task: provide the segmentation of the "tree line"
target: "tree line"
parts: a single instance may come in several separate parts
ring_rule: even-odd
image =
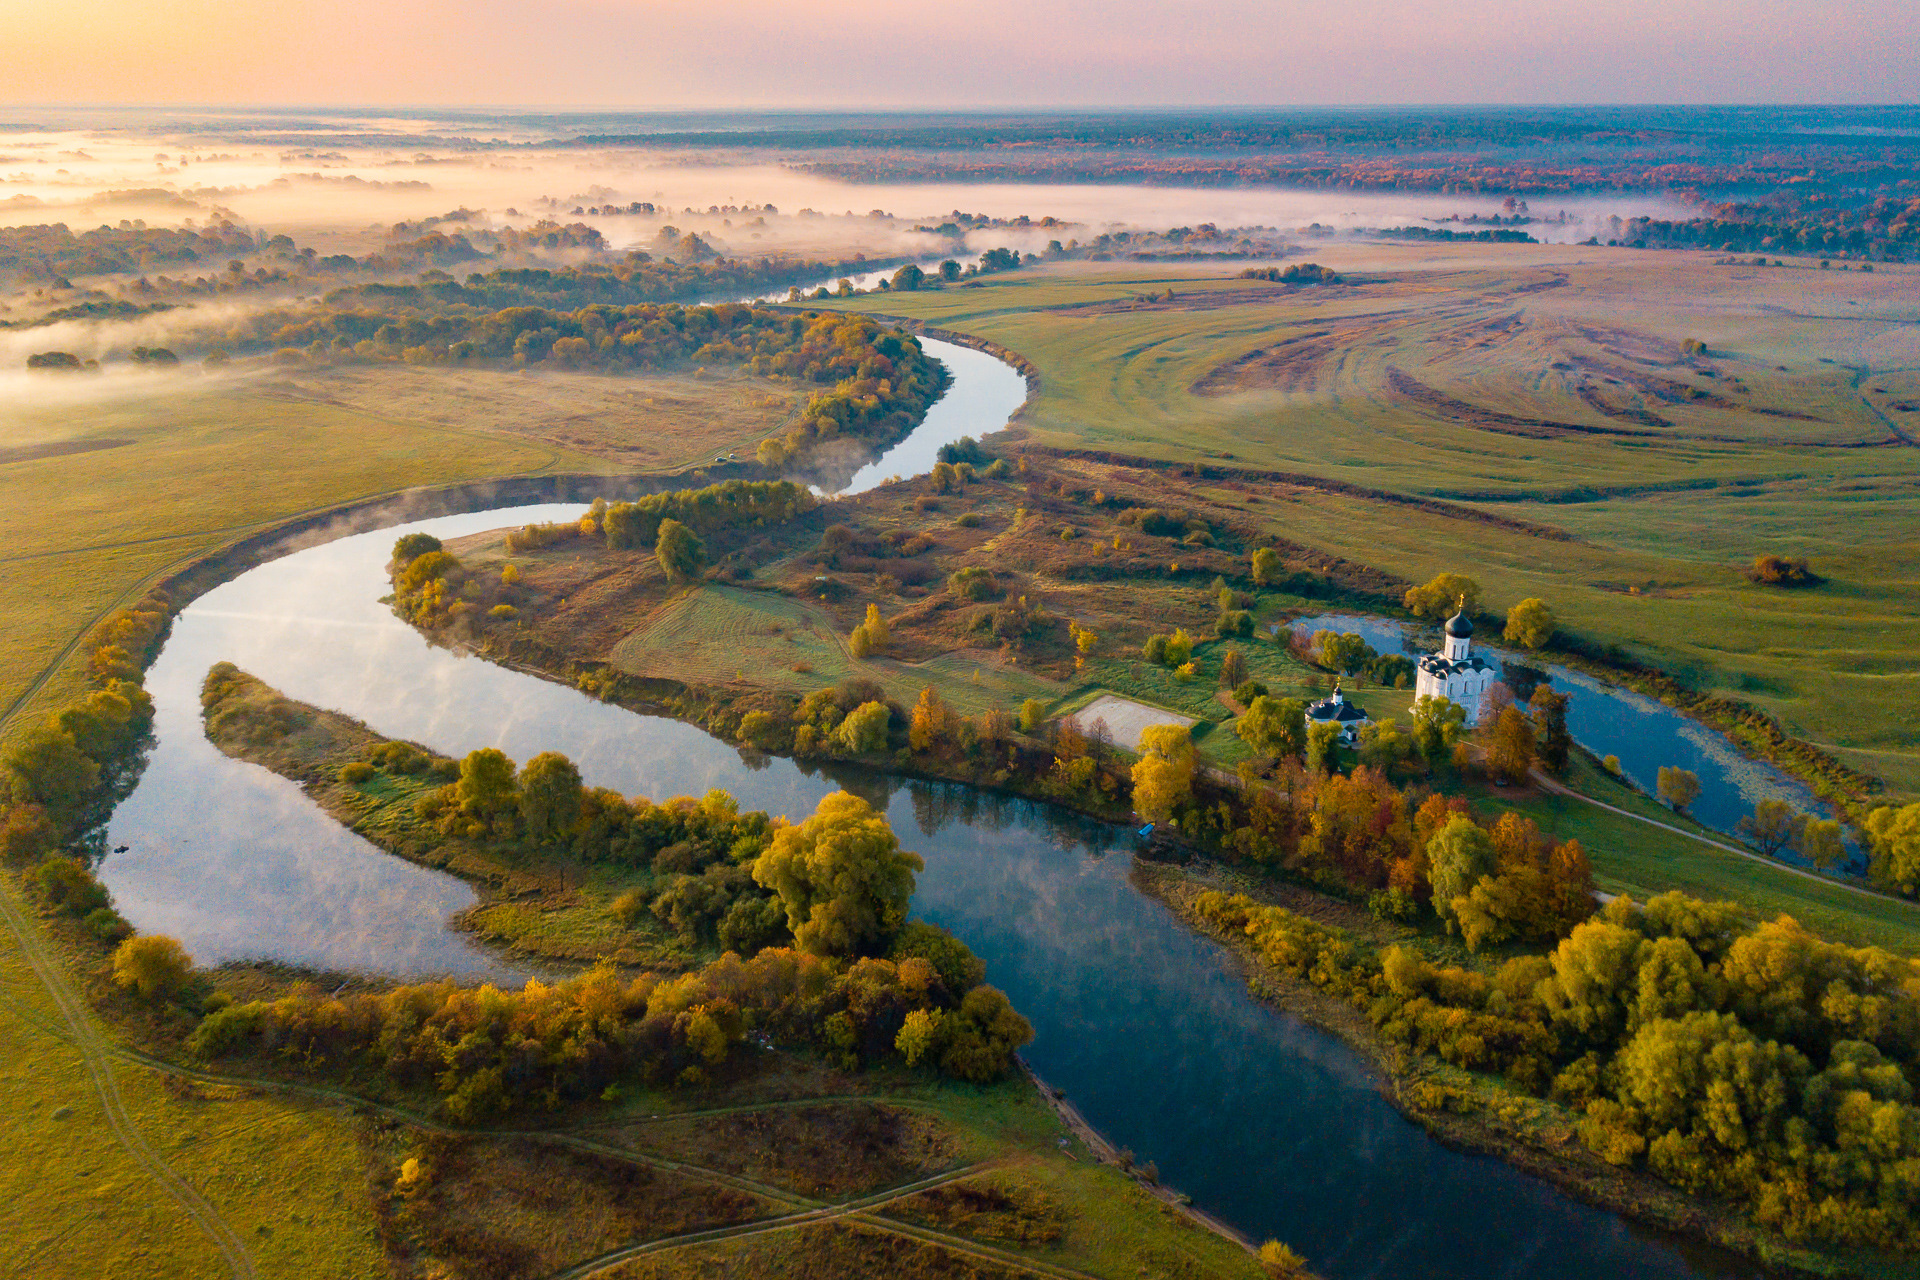
[[[1517,954],[1489,972],[1430,963],[1405,946],[1376,952],[1342,933],[1240,895],[1207,891],[1193,900],[1193,911],[1211,930],[1244,940],[1266,963],[1341,997],[1365,1014],[1385,1039],[1476,1072],[1496,1073],[1526,1093],[1551,1098],[1582,1116],[1578,1134],[1590,1149],[1617,1166],[1642,1168],[1689,1192],[1727,1199],[1761,1225],[1795,1239],[1909,1251],[1920,1246],[1920,1109],[1912,1102],[1920,1065],[1920,965],[1876,948],[1852,948],[1819,939],[1785,916],[1755,926],[1733,903],[1709,903],[1671,892],[1643,904],[1622,897],[1576,927],[1549,954]]]
[[[467,1120],[594,1095],[619,1075],[636,1073],[655,1084],[698,1085],[753,1036],[818,1051],[847,1067],[901,1060],[981,1083],[1001,1077],[1032,1032],[999,991],[982,985],[984,966],[952,935],[906,916],[921,859],[902,849],[885,816],[849,792],[831,794],[801,823],[747,811],[723,791],[659,802],[584,785],[576,766],[560,753],[540,753],[520,767],[496,749],[477,749],[458,761],[428,756],[403,742],[382,742],[340,767],[340,784],[395,794],[427,828],[414,837],[436,845],[477,841],[522,857],[557,852],[588,863],[647,869],[647,882],[616,899],[610,910],[632,923],[649,913],[691,943],[724,946],[723,958],[682,976],[593,974],[572,983],[511,993],[434,983],[339,1001],[311,994],[216,1009],[205,1018],[189,1046],[208,1057],[253,1053],[380,1069],[403,1087],[433,1082],[451,1115]],[[211,669],[202,693],[211,736],[271,740],[292,731],[277,696],[229,663]]]

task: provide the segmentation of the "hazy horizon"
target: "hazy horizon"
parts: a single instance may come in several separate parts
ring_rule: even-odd
[[[1912,8],[1902,0],[1784,0],[1760,14],[1722,0],[1601,0],[1548,13],[1468,0],[1443,8],[1401,0],[1338,7],[1245,0],[1180,11],[1132,0],[1092,9],[1064,0],[984,3],[960,21],[945,12],[854,1],[798,7],[758,0],[718,0],[693,14],[638,0],[486,0],[313,6],[286,1],[190,0],[166,8],[122,0],[63,7],[3,0],[14,33],[0,59],[8,103],[473,105],[628,106],[939,109],[991,104],[1011,109],[1085,109],[1096,106],[1691,103],[1845,104],[1910,102],[1920,97]]]

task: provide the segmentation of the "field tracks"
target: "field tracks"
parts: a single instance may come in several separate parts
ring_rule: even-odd
[[[111,1062],[112,1050],[93,1024],[84,1003],[24,915],[10,887],[0,885],[0,914],[16,937],[27,960],[65,1020],[75,1049],[81,1054],[108,1121],[123,1147],[181,1206],[214,1241],[235,1280],[257,1280],[257,1272],[247,1248],[210,1202],[153,1151],[128,1110]]]

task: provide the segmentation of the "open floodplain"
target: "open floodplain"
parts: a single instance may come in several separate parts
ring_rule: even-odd
[[[1135,554],[1131,533],[1103,501],[1068,519],[1029,485],[1083,485],[1201,515],[1244,564],[1240,547],[1288,547],[1288,563],[1337,584],[1424,581],[1442,571],[1473,576],[1494,613],[1526,595],[1546,598],[1584,654],[1609,652],[1765,709],[1792,732],[1885,783],[1878,801],[1920,794],[1920,315],[1912,270],[1715,264],[1707,255],[1525,245],[1312,245],[1341,279],[1309,287],[1240,277],[1237,266],[1071,263],[1033,266],[943,289],[865,294],[809,307],[846,307],[966,335],[1022,361],[1031,399],[990,446],[1017,468],[935,493],[927,453],[902,481],[830,503],[724,581],[668,583],[646,552],[507,546],[499,534],[450,525],[447,547],[490,581],[526,582],[510,628],[561,653],[585,635],[577,692],[490,670],[565,707],[528,718],[506,700],[435,713],[480,658],[427,647],[381,607],[384,545],[360,557],[351,608],[273,613],[300,634],[277,655],[326,667],[325,618],[341,616],[419,665],[335,671],[355,692],[259,694],[282,730],[305,696],[443,753],[568,748],[565,719],[636,721],[613,704],[618,679],[790,698],[869,687],[908,707],[922,688],[989,724],[1033,702],[1048,719],[1123,703],[1195,721],[1201,760],[1228,771],[1256,757],[1233,728],[1249,708],[1215,684],[1234,642],[1202,636],[1192,655],[1203,680],[1135,658],[1146,630],[1215,625],[1210,543],[1168,544],[1174,573],[1059,575],[1047,548]],[[377,958],[302,972],[268,963],[219,971],[218,998],[158,1010],[116,990],[104,951],[57,911],[29,919],[35,903],[9,874],[0,1103],[23,1118],[3,1225],[35,1275],[1257,1275],[1239,1246],[1176,1216],[1125,1158],[1045,1106],[1025,1078],[983,1086],[782,1056],[777,1065],[657,1089],[610,1088],[549,1118],[450,1124],[430,1089],[395,1094],[354,1071],[314,1087],[326,1054],[218,1066],[178,1052],[196,1014],[293,992],[343,1026],[391,983]],[[1135,891],[1149,882],[1176,909],[1199,887],[1249,888],[1374,947],[1411,942],[1435,962],[1492,968],[1432,922],[1423,930],[1370,917],[1361,902],[1205,865],[1167,890],[1154,869],[1126,878],[1127,832],[946,784],[908,790],[858,768],[818,774],[769,757],[738,718],[717,742],[686,726],[634,729],[662,752],[578,752],[587,782],[665,797],[706,769],[756,807],[839,784],[867,793],[932,863],[917,910],[971,941],[1042,1029],[1031,1060],[1235,1223],[1292,1234],[1346,1275],[1421,1274],[1422,1239],[1446,1235],[1447,1274],[1555,1275],[1550,1240],[1565,1222],[1594,1274],[1745,1275],[1748,1264],[1717,1252],[1696,1255],[1520,1175],[1441,1151],[1374,1092],[1406,1059],[1351,1053],[1250,997],[1220,951]],[[796,381],[699,366],[640,374],[262,360],[230,373],[154,373],[156,392],[47,399],[17,413],[0,461],[8,581],[0,592],[15,739],[86,687],[89,629],[158,580],[266,530],[376,496],[468,485],[435,510],[517,502],[562,485],[581,505],[536,517],[569,525],[601,476],[703,485],[721,458],[791,429],[809,393]],[[1718,849],[1694,824],[1576,755],[1566,784],[1612,810],[1532,785],[1508,791],[1441,764],[1433,776],[1491,823],[1501,812],[1530,815],[1549,839],[1588,845],[1598,887],[1642,898],[1673,889],[1732,899],[1747,922],[1787,911],[1824,936],[1905,956],[1920,949],[1912,904]],[[581,960],[580,938],[636,940],[628,954],[704,964],[720,947],[676,936],[663,911],[633,915],[620,895],[671,884],[666,868],[581,873],[568,856],[504,844],[448,865],[489,898],[481,938],[514,945],[512,964]],[[276,910],[311,932],[286,831],[263,832],[250,857],[219,790],[187,790],[207,812],[205,848],[171,850],[178,882],[265,889],[225,922],[265,959],[311,963],[275,942]],[[432,830],[399,768],[353,783],[337,759],[302,792],[249,762],[228,792],[297,806],[357,857]],[[1019,611],[1071,615],[1106,639],[1080,655],[1003,642],[998,616],[941,614],[943,577],[970,558],[1031,587]],[[1275,1199],[1300,1171],[1275,1155],[1328,1133],[1282,1116],[1295,1078],[1353,1111],[1352,1174]],[[1263,637],[1326,600],[1268,590],[1250,601],[1247,671],[1278,695],[1318,696],[1331,674]],[[1576,1113],[1435,1059],[1418,1079],[1434,1098],[1492,1088],[1543,1144],[1576,1145]],[[924,538],[925,581],[810,559],[839,512],[855,537]],[[414,497],[211,566],[191,591],[354,528],[397,525],[433,500]],[[1602,1162],[1561,1180],[1614,1207],[1712,1235],[1650,1181],[1605,1186]],[[1479,1248],[1454,1201],[1485,1180],[1536,1225]],[[209,653],[166,678],[165,733],[194,735]],[[1794,591],[1752,582],[1744,569],[1759,554],[1806,557],[1823,581]],[[1392,1215],[1395,1177],[1420,1182],[1445,1166],[1424,1223]],[[868,602],[895,621],[893,654],[849,641]],[[1236,1098],[1285,1120],[1242,1151]],[[1353,692],[1377,717],[1404,716],[1411,696],[1383,686]],[[857,763],[938,772],[902,741]],[[1119,1082],[1093,1044],[1138,1053],[1132,1082]],[[101,874],[145,933],[135,880]],[[1894,1276],[1901,1261],[1858,1254],[1854,1270]],[[1133,992],[1130,964],[1176,976]]]
[[[1283,537],[1423,583],[1440,572],[1467,573],[1498,602],[1544,597],[1569,631],[1760,707],[1901,795],[1920,792],[1920,273],[1885,263],[1869,274],[1794,258],[1779,266],[1719,265],[1713,255],[1574,246],[1328,244],[1308,251],[1344,277],[1340,285],[1289,286],[1198,266],[1067,264],[934,293],[861,297],[852,305],[988,338],[1032,361],[1041,389],[1016,425],[1033,445],[1209,465],[1224,479],[1240,469],[1286,473],[1270,501],[1245,513]],[[1747,566],[1762,555],[1807,556],[1827,582],[1788,592],[1748,581]]]

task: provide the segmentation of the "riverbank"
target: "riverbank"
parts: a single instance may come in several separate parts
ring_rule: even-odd
[[[1224,946],[1253,995],[1267,1006],[1338,1037],[1371,1065],[1375,1087],[1407,1118],[1449,1147],[1501,1160],[1594,1205],[1679,1236],[1730,1250],[1783,1274],[1889,1280],[1909,1273],[1903,1260],[1812,1250],[1758,1229],[1735,1212],[1705,1198],[1690,1196],[1648,1174],[1610,1164],[1588,1149],[1578,1134],[1583,1116],[1549,1100],[1517,1092],[1498,1077],[1468,1072],[1386,1041],[1360,1007],[1272,966],[1244,936],[1214,927],[1195,905],[1202,892],[1262,893],[1262,886],[1215,864],[1184,868],[1136,860],[1132,881],[1192,929]]]

